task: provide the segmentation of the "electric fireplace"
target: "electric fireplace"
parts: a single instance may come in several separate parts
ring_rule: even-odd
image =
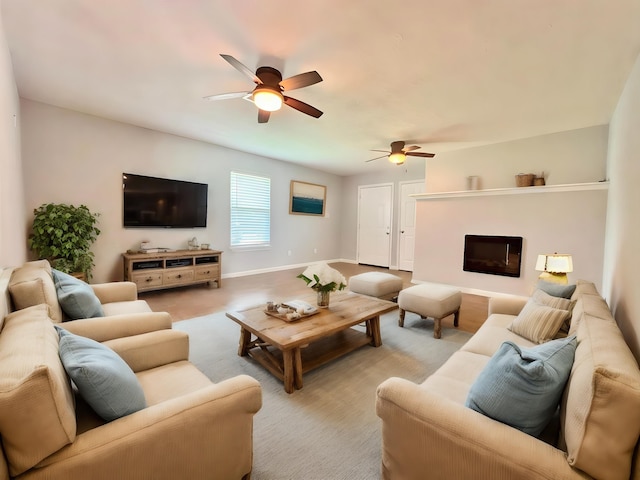
[[[465,241],[463,267],[464,271],[513,277],[520,277],[521,258],[523,241],[523,237],[509,236],[465,235]]]

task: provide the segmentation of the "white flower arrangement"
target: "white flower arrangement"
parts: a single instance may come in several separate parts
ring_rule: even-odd
[[[342,290],[347,287],[345,277],[338,271],[328,266],[325,262],[314,264],[306,268],[304,272],[296,277],[303,279],[309,287],[317,291],[328,292],[338,290]]]

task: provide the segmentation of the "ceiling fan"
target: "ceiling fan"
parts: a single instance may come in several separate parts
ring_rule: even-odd
[[[376,160],[381,158],[388,157],[389,161],[397,165],[402,165],[405,161],[407,156],[411,156],[432,158],[436,155],[432,153],[415,152],[415,150],[422,148],[414,145],[405,147],[405,141],[395,141],[390,143],[391,151],[379,150],[373,150],[371,151],[384,152],[387,154],[365,161],[368,162]]]
[[[268,122],[271,112],[280,109],[283,103],[299,111],[318,119],[324,112],[299,100],[286,96],[283,92],[309,86],[321,82],[322,78],[316,71],[312,71],[296,75],[283,80],[281,74],[277,69],[266,66],[259,67],[254,74],[249,68],[230,55],[220,54],[222,58],[239,71],[250,78],[257,85],[252,91],[237,92],[207,96],[203,99],[212,100],[221,100],[233,98],[245,98],[254,102],[259,109],[258,118],[259,124]]]

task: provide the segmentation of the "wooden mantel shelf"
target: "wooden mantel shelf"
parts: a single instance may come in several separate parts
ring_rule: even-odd
[[[507,195],[518,195],[581,191],[594,190],[606,190],[609,186],[609,181],[604,181],[600,182],[595,182],[557,185],[505,188],[481,190],[474,190],[430,193],[424,193],[409,195],[417,200],[434,200],[446,198],[471,197]]]

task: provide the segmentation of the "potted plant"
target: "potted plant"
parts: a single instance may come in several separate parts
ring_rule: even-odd
[[[90,249],[100,232],[96,225],[99,214],[93,214],[86,205],[75,206],[64,204],[44,204],[34,210],[33,231],[28,240],[29,248],[35,251],[39,258],[49,260],[53,268],[89,280],[92,276],[92,269],[94,265],[94,255]]]

